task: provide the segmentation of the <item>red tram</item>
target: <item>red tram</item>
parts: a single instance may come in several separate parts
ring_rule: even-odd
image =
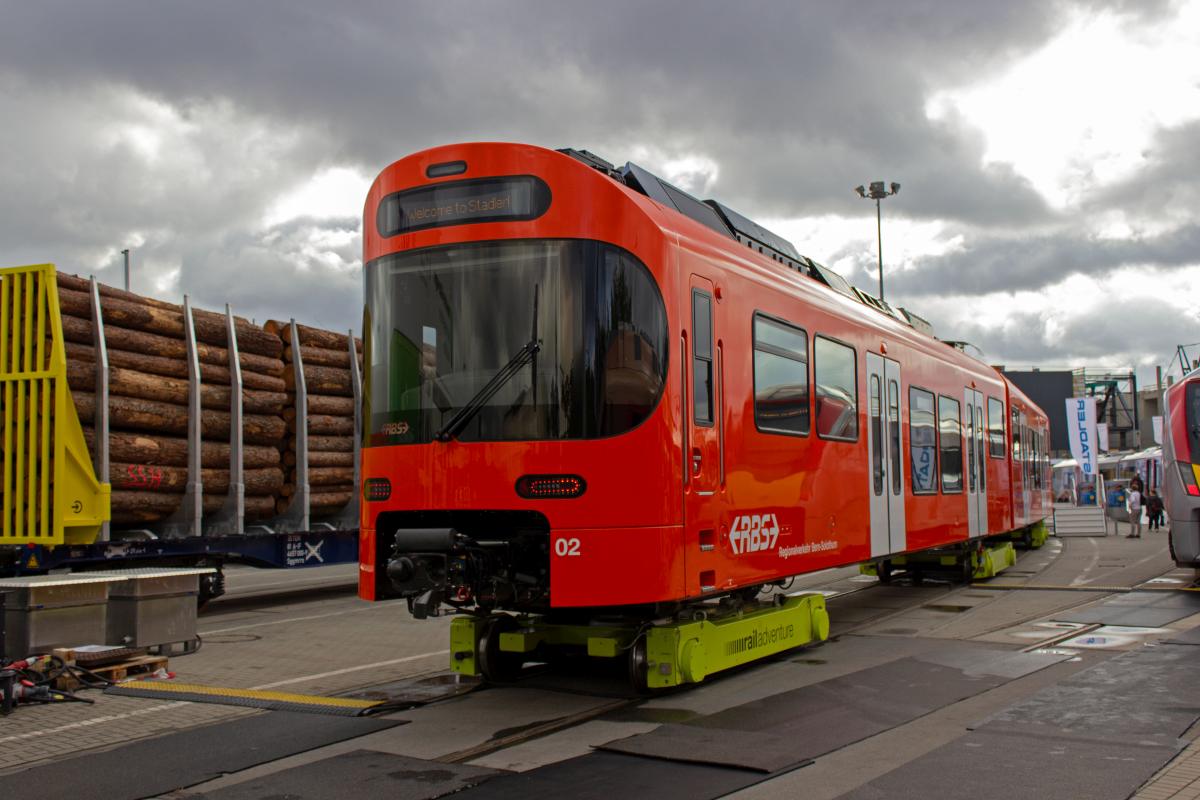
[[[701,201],[631,163],[620,170],[584,151],[555,151],[517,144],[476,143],[433,148],[397,161],[378,176],[366,200],[364,229],[366,386],[359,594],[367,600],[403,596],[418,616],[443,608],[567,615],[635,607],[651,614],[693,600],[750,592],[793,575],[1032,529],[1050,510],[1047,416],[996,370],[914,328],[908,317],[797,252],[790,243],[716,201]]]
[[[1166,389],[1165,393],[1163,431],[1163,496],[1165,509],[1169,518],[1170,532],[1169,539],[1171,554],[1178,566],[1200,568],[1200,370],[1195,370]]]

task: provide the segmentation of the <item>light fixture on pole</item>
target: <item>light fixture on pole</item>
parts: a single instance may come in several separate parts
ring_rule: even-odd
[[[854,189],[861,198],[875,200],[877,208],[878,261],[879,279],[879,299],[884,300],[883,271],[881,223],[881,215],[880,200],[895,194],[900,190],[900,183],[893,182],[887,187],[883,181],[877,181],[869,184],[869,189],[861,185]]]

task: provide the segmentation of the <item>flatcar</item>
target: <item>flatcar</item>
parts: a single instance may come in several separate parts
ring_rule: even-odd
[[[631,162],[621,169],[585,151],[557,151],[519,144],[475,143],[432,148],[395,162],[376,178],[364,205],[365,385],[360,596],[369,601],[403,596],[418,617],[448,610],[464,613],[463,633],[452,646],[456,669],[496,674],[547,642],[572,643],[604,656],[624,652],[659,685],[673,685],[714,670],[714,649],[736,655],[742,645],[697,639],[709,666],[674,628],[678,664],[640,642],[648,620],[707,618],[715,598],[735,607],[767,586],[802,573],[865,562],[886,565],[904,554],[1030,532],[1050,511],[1047,416],[996,370],[916,328],[912,316],[858,290],[769,231],[717,201],[702,201]],[[805,635],[820,637],[828,622],[819,596],[808,600]],[[769,613],[760,629],[731,636],[774,643]],[[586,632],[600,621],[620,620],[610,637]]]
[[[1177,565],[1187,567],[1200,568],[1200,370],[1195,370],[1165,390],[1162,453],[1162,482],[1164,506],[1168,517],[1170,551]]]

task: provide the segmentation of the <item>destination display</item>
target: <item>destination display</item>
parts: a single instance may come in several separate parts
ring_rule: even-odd
[[[548,185],[536,176],[525,175],[450,182],[398,192],[383,198],[378,209],[377,224],[380,235],[386,237],[433,227],[500,221],[522,221],[534,219],[544,214],[550,205],[551,195]]]

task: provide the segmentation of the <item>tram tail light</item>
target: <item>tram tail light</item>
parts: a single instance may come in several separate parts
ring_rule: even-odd
[[[391,492],[391,484],[388,478],[377,477],[375,478],[368,478],[364,483],[364,493],[365,499],[369,502],[379,502],[389,500]]]
[[[1180,461],[1176,463],[1185,489],[1188,495],[1193,496],[1200,496],[1200,486],[1197,485],[1194,469],[1192,464]]]
[[[528,499],[567,499],[581,496],[586,490],[586,482],[582,477],[575,475],[525,475],[518,479],[515,486],[517,494]]]

